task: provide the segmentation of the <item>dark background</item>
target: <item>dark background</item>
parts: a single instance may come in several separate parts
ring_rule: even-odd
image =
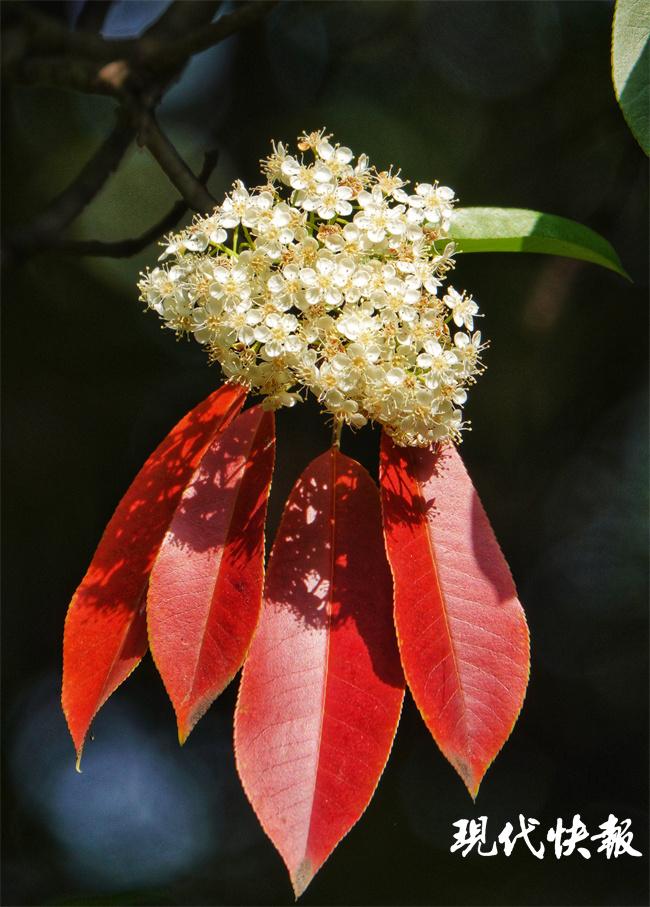
[[[537,861],[520,841],[511,858],[450,855],[453,821],[486,814],[490,839],[521,813],[548,827],[579,813],[593,834],[610,813],[633,820],[634,844],[647,856],[647,175],[646,161],[620,114],[610,85],[610,2],[282,2],[265,23],[197,57],[162,105],[159,119],[196,170],[206,148],[219,146],[222,156],[209,188],[219,198],[238,176],[253,185],[271,138],[291,140],[301,131],[327,126],[338,140],[382,166],[395,162],[411,180],[439,180],[455,188],[463,204],[527,207],[575,218],[605,234],[619,252],[634,284],[592,265],[539,255],[467,255],[459,261],[454,283],[474,293],[485,315],[480,327],[491,340],[486,373],[472,394],[466,411],[474,426],[461,449],[515,575],[532,633],[532,672],[526,703],[514,733],[485,779],[475,807],[429,736],[408,697],[389,765],[369,810],[316,877],[302,904],[623,905],[647,904],[647,859],[568,856]],[[114,261],[46,254],[6,266],[4,276],[4,904],[288,904],[293,901],[283,864],[256,823],[236,777],[231,749],[234,683],[179,750],[172,711],[148,658],[101,712],[79,776],[58,701],[62,626],[67,605],[114,507],[144,459],[175,421],[220,381],[196,344],[176,343],[137,302],[137,272],[158,255],[154,246],[134,259]],[[4,231],[27,221],[72,179],[112,124],[113,102],[58,90],[4,85]],[[136,235],[162,215],[176,194],[145,151],[132,151],[116,176],[83,215],[70,235],[108,239]],[[312,404],[280,413],[278,462],[270,512],[271,534],[290,486],[306,464],[329,444],[326,424]],[[134,34],[166,4],[115,3],[106,34]],[[344,434],[343,449],[376,471],[378,433]],[[45,3],[50,14],[73,18],[81,4]]]

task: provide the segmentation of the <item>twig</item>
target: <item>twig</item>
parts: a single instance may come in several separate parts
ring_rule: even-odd
[[[36,10],[27,3],[20,2],[7,4],[8,10],[18,15],[26,32],[25,39],[28,51],[34,52],[74,54],[101,62],[122,58],[137,43],[137,39],[107,39],[92,32],[71,30],[51,16]]]
[[[138,143],[148,148],[151,153],[172,183],[178,190],[190,208],[200,212],[205,212],[212,209],[215,205],[215,200],[205,188],[197,179],[171,142],[159,127],[152,112],[144,111],[136,114],[139,118],[139,126]]]
[[[221,16],[217,20],[183,35],[174,41],[153,44],[142,42],[141,57],[150,69],[160,71],[175,67],[190,57],[211,47],[237,32],[252,25],[264,16],[277,4],[278,0],[252,0],[252,2],[238,4],[238,8],[231,13]]]
[[[79,242],[74,247],[80,254],[129,255],[153,240],[154,232],[172,228],[188,207],[203,213],[213,208],[215,202],[205,186],[205,179],[198,180],[156,121],[153,110],[191,57],[258,21],[278,0],[257,0],[238,2],[234,11],[211,21],[222,0],[176,0],[140,38],[107,39],[91,30],[101,27],[102,13],[109,9],[111,1],[94,0],[95,7],[77,31],[68,29],[53,18],[22,2],[5,2],[11,23],[5,30],[3,70],[18,81],[45,82],[90,93],[110,94],[120,101],[121,113],[119,123],[73,182],[39,215],[8,239],[9,252],[20,253],[38,251],[47,246],[72,249],[72,241],[61,240],[61,233],[97,194],[121,160],[134,135],[146,147],[183,198],[161,222],[140,237],[115,243]]]
[[[222,0],[174,0],[154,23],[149,27],[144,35],[139,39],[141,44],[152,44],[157,41],[171,39],[210,22],[222,4]]]
[[[85,240],[69,240],[63,239],[55,243],[55,247],[64,252],[87,256],[104,257],[117,257],[128,258],[138,253],[175,227],[188,210],[188,206],[185,200],[178,200],[164,217],[138,237],[117,241]],[[219,153],[216,149],[206,153],[203,165],[197,180],[202,184],[206,184],[218,161]]]
[[[104,77],[105,68],[98,70],[96,65],[83,59],[54,57],[50,58],[29,58],[6,66],[6,74],[14,81],[24,84],[45,84],[92,94],[115,96],[119,95],[119,89],[109,80]]]
[[[142,38],[128,38],[108,39],[91,32],[70,30],[51,17],[23,4],[13,7],[19,14],[27,30],[26,42],[29,50],[48,54],[57,53],[75,54],[103,63],[120,59],[142,63],[154,70],[161,71],[172,69],[194,54],[206,49],[253,23],[266,14],[278,0],[253,0],[247,3],[240,3],[235,11],[221,17],[215,22],[202,25],[183,35],[182,28],[178,29],[181,36],[174,40],[169,34],[169,22],[186,24],[190,13],[200,20],[210,10],[210,19],[220,4],[193,0],[182,0],[180,7],[175,4]],[[166,35],[162,41],[158,35]]]
[[[77,217],[101,189],[110,175],[118,166],[134,136],[136,129],[121,116],[116,125],[97,151],[69,186],[54,199],[47,208],[30,223],[17,230],[11,238],[10,245],[14,250],[24,252],[44,244],[48,245]]]

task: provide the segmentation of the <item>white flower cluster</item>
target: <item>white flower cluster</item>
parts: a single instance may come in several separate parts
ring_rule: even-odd
[[[449,228],[455,192],[437,184],[416,184],[411,194],[399,174],[372,169],[365,154],[355,160],[351,150],[331,142],[331,137],[319,132],[300,136],[296,155],[279,142],[262,165],[267,184],[249,192],[239,181],[218,208],[167,240],[163,265],[141,275],[141,298],[176,334],[192,334],[222,366],[225,376],[264,396],[267,407],[292,406],[307,388],[335,418],[358,428],[370,419],[382,424],[398,444],[426,446],[449,437],[458,441],[467,387],[482,370],[480,333],[473,330],[478,308],[472,298],[449,287],[438,292],[453,264],[454,243],[441,243]]]

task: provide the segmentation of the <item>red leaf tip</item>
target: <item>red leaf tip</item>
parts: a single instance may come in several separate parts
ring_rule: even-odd
[[[291,879],[296,901],[305,891],[313,879],[317,871],[309,859],[305,857],[296,869],[295,873],[291,874]]]
[[[465,785],[473,801],[475,801],[483,778],[485,773],[476,773],[469,764],[459,759],[452,759],[451,763],[458,773]]]

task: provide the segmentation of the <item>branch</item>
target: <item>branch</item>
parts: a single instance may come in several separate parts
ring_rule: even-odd
[[[169,69],[179,65],[188,58],[209,48],[231,36],[235,33],[252,25],[264,16],[277,4],[278,0],[252,0],[247,3],[238,3],[235,11],[220,17],[215,21],[181,36],[174,41],[150,42],[144,37],[141,42],[140,56],[150,69],[159,71]]]
[[[277,0],[253,0],[247,3],[240,3],[235,11],[221,17],[215,22],[201,25],[183,36],[183,26],[204,19],[208,13],[210,20],[220,4],[214,0],[183,0],[172,5],[144,36],[137,38],[124,38],[108,39],[88,31],[72,31],[51,17],[23,4],[11,5],[11,9],[18,13],[26,30],[25,41],[29,50],[44,53],[74,54],[102,63],[123,59],[136,63],[142,63],[156,71],[173,69],[194,54],[206,49],[258,20],[274,6]],[[170,34],[170,25],[180,36],[175,40]]]
[[[134,254],[140,243],[150,243],[154,231],[161,229],[174,217],[172,227],[188,207],[203,213],[213,208],[215,201],[204,185],[205,180],[198,180],[156,121],[153,110],[191,57],[256,22],[274,6],[277,0],[255,0],[237,3],[234,11],[211,22],[222,0],[176,0],[140,38],[106,39],[92,32],[111,3],[94,0],[94,7],[80,23],[80,30],[70,30],[51,17],[22,2],[6,2],[8,10],[18,23],[5,30],[5,51],[3,68],[19,81],[48,83],[89,92],[112,95],[120,101],[121,119],[111,134],[73,182],[38,216],[9,239],[9,250],[15,252],[38,251],[41,246],[72,247],[59,236],[100,190],[123,156],[134,135],[138,134],[138,143],[146,147],[183,198],[160,224],[135,239],[109,244],[92,241],[75,247],[82,254]],[[30,56],[35,51],[47,56]],[[114,252],[104,251],[110,245]]]
[[[25,2],[7,4],[9,10],[20,17],[21,25],[25,30],[24,40],[29,51],[43,52],[47,54],[57,53],[66,54],[74,54],[101,62],[122,58],[128,51],[129,46],[133,46],[137,39],[107,39],[93,32],[72,30],[59,22],[54,18],[35,9]]]
[[[138,237],[117,241],[83,240],[60,240],[55,243],[55,247],[64,252],[87,256],[106,257],[130,257],[136,254],[175,228],[178,223],[188,210],[188,206],[185,200],[178,200],[162,219]],[[197,180],[205,186],[218,161],[219,153],[216,149],[206,153],[203,165]]]
[[[170,40],[176,36],[210,23],[219,8],[222,4],[222,0],[180,0],[174,0],[162,14],[146,31],[140,38],[140,43],[151,43]]]
[[[60,235],[61,231],[75,219],[98,193],[122,159],[135,134],[135,128],[121,117],[118,122],[97,151],[84,167],[72,183],[51,202],[49,206],[30,223],[17,230],[10,241],[10,246],[17,251],[27,251],[42,244],[48,245]]]
[[[200,212],[205,212],[215,207],[215,200],[194,175],[186,163],[179,154],[174,146],[160,128],[157,123],[153,114],[148,111],[140,111],[136,115],[139,120],[139,129],[138,142],[149,150],[169,179],[178,190],[189,207]]]
[[[83,59],[54,57],[50,58],[28,58],[5,66],[6,75],[16,82],[24,84],[45,84],[80,91],[86,93],[113,96],[119,95],[119,88],[109,79],[105,78],[105,71],[108,67],[98,70],[96,65]]]

